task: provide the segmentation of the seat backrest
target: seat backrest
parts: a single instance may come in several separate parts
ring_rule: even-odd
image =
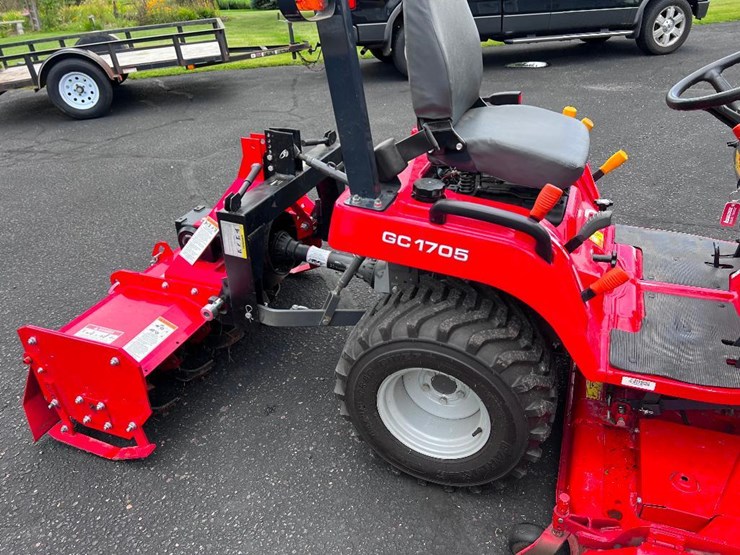
[[[453,124],[479,99],[482,76],[482,54],[479,34],[468,4],[467,0],[405,0],[403,8],[407,63],[413,105],[417,117],[423,119],[451,119]]]

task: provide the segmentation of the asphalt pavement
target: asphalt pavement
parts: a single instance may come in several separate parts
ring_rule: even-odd
[[[113,463],[45,439],[34,445],[19,406],[26,374],[14,329],[26,323],[58,328],[105,295],[112,270],[146,268],[154,242],[175,239],[173,220],[195,205],[213,203],[234,177],[240,161],[239,137],[272,126],[299,127],[307,138],[334,127],[324,73],[298,66],[235,72],[208,73],[129,82],[116,90],[112,114],[96,121],[72,121],[52,108],[44,92],[13,91],[0,97],[0,205],[4,211],[0,249],[0,553],[266,553],[488,553],[505,554],[505,531],[520,520],[546,524],[552,503],[557,466],[557,437],[547,443],[544,460],[521,480],[479,495],[464,491],[448,492],[390,472],[351,433],[349,424],[340,419],[332,393],[334,368],[348,329],[258,329],[221,359],[208,377],[180,388],[181,402],[166,415],[153,417],[145,429],[158,448],[146,461]],[[669,87],[692,70],[739,49],[740,23],[695,27],[687,44],[671,57],[645,57],[630,40],[617,39],[598,47],[576,43],[486,48],[483,92],[523,89],[526,102],[557,110],[570,103],[596,122],[591,157],[598,164],[620,147],[630,152],[629,164],[603,180],[603,194],[614,200],[619,222],[729,238],[718,226],[719,214],[734,184],[727,129],[704,113],[672,113],[663,101]],[[362,64],[375,141],[406,136],[414,122],[407,83],[388,65],[368,60]],[[335,276],[317,271],[288,280],[283,289],[284,301],[318,306]],[[506,69],[507,63],[531,60],[551,62],[546,70]],[[364,284],[351,287],[346,302],[360,307],[368,301]]]

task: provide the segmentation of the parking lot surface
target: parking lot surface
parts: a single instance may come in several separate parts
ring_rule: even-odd
[[[350,425],[340,419],[332,393],[334,368],[348,329],[256,329],[203,379],[180,388],[181,401],[168,414],[152,417],[146,431],[159,447],[148,460],[115,464],[45,439],[33,445],[19,404],[26,374],[14,329],[26,323],[58,328],[107,293],[109,273],[118,268],[144,269],[155,241],[175,241],[174,220],[195,205],[213,203],[236,174],[240,159],[239,137],[270,126],[299,127],[305,137],[317,137],[334,126],[324,74],[298,66],[132,81],[117,89],[112,114],[99,120],[73,121],[56,112],[43,92],[13,91],[0,97],[0,198],[5,217],[0,240],[0,369],[0,553],[506,553],[505,535],[510,525],[524,520],[546,524],[553,500],[558,454],[557,437],[548,442],[544,459],[523,479],[478,495],[465,491],[447,492],[389,472],[350,432]],[[557,110],[570,103],[597,123],[592,135],[592,159],[597,165],[620,147],[630,152],[630,163],[601,182],[604,195],[614,200],[618,222],[731,238],[717,223],[734,181],[726,128],[705,113],[672,113],[663,102],[667,88],[696,68],[739,49],[740,23],[695,27],[686,46],[669,57],[644,57],[630,40],[613,40],[599,47],[570,43],[485,49],[484,92],[523,89],[526,102]],[[407,83],[384,63],[368,62],[362,64],[375,141],[406,135],[414,123]],[[283,288],[284,302],[318,306],[335,276],[319,271],[292,278]],[[359,306],[367,302],[366,287],[360,283],[351,286],[345,302]],[[550,67],[538,70],[506,69],[508,63],[528,60],[550,61]],[[492,260],[491,271],[508,271]]]

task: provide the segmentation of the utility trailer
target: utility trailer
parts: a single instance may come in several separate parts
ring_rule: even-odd
[[[247,59],[252,59],[287,53],[293,54],[309,48],[308,42],[294,42],[292,29],[289,25],[290,43],[281,45],[234,47],[228,45],[224,25],[220,18],[205,19],[74,34],[0,45],[0,95],[11,89],[32,87],[37,91],[46,86],[51,102],[65,114],[77,119],[88,119],[102,116],[108,112],[113,99],[113,88],[125,81],[129,74],[138,71],[178,66],[189,69]]]

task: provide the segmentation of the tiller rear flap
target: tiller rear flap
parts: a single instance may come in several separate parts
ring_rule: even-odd
[[[267,257],[267,244],[276,233],[287,232],[293,239],[311,245],[320,244],[321,221],[311,215],[319,208],[305,194],[315,187],[331,196],[327,200],[331,206],[341,188],[313,169],[305,169],[291,153],[292,171],[281,174],[273,161],[282,151],[271,152],[272,141],[278,146],[286,130],[276,130],[242,139],[243,161],[237,178],[211,210],[199,206],[176,222],[180,248],[174,250],[164,242],[155,244],[152,263],[145,272],[117,271],[111,277],[109,295],[56,332],[31,325],[17,330],[24,347],[23,361],[30,367],[22,403],[35,441],[48,433],[55,439],[112,460],[146,458],[155,448],[142,429],[152,412],[149,395],[153,376],[178,368],[191,346],[207,340],[213,319],[220,334],[225,328],[239,331],[249,323],[251,311],[267,289],[292,270],[290,266],[276,270]],[[341,161],[339,146],[328,140],[311,152],[316,159],[335,164]],[[293,131],[288,144],[300,143]]]

